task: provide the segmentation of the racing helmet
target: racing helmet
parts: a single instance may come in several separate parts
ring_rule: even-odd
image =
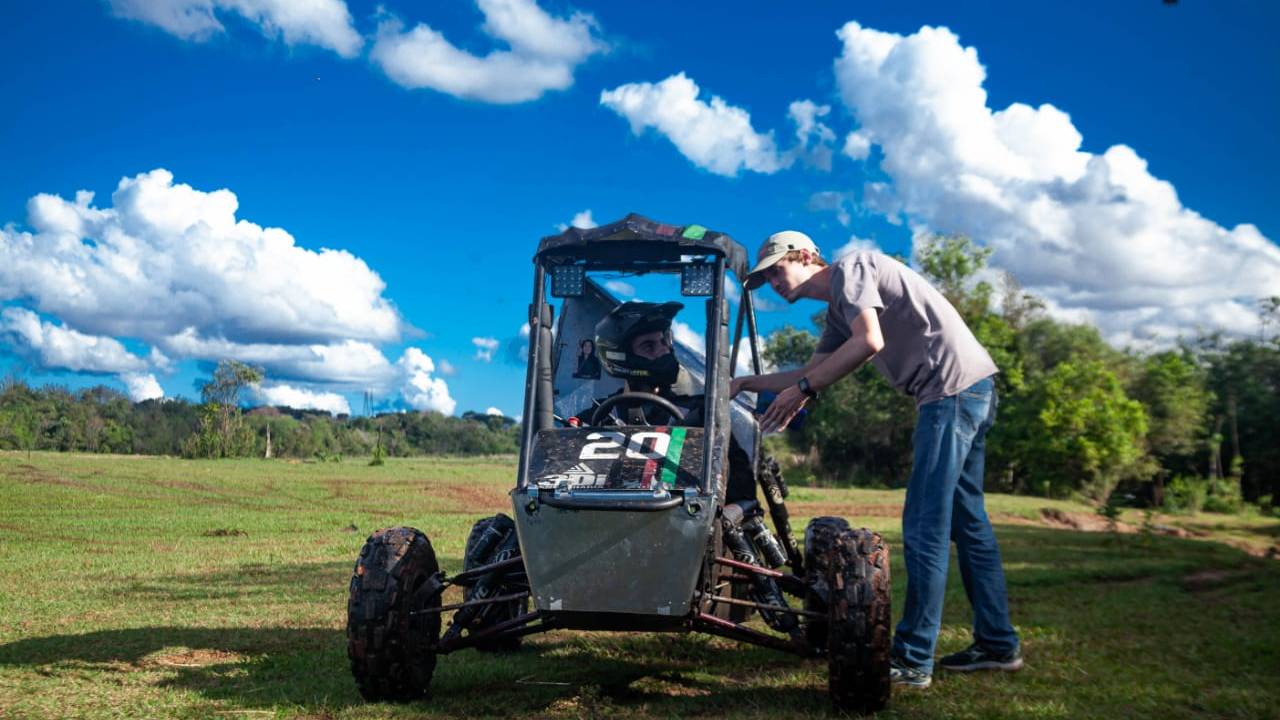
[[[680,366],[673,351],[655,359],[646,358],[631,352],[631,343],[637,336],[656,331],[665,332],[670,340],[672,319],[684,306],[679,302],[656,303],[629,301],[613,308],[595,327],[595,342],[598,356],[606,372],[619,379],[640,381],[658,386],[675,384]]]

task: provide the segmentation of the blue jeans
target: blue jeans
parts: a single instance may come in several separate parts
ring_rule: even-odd
[[[1006,585],[998,546],[984,506],[983,484],[986,434],[995,421],[997,402],[993,379],[987,377],[957,394],[921,405],[913,441],[914,461],[903,513],[903,551],[907,573],[907,594],[902,618],[896,628],[893,652],[907,664],[931,673],[937,636],[940,626],[948,568],[950,541],[954,539],[965,590],[974,613],[974,641],[996,653],[1016,649],[1019,639],[1009,620]]]

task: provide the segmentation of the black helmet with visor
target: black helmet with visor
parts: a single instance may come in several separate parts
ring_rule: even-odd
[[[632,352],[632,343],[638,336],[657,331],[665,332],[667,341],[671,345],[671,327],[673,318],[684,306],[679,302],[656,303],[630,301],[614,307],[595,327],[595,340],[598,356],[606,372],[617,378],[659,386],[671,385],[676,381],[680,366],[673,352],[651,359]]]

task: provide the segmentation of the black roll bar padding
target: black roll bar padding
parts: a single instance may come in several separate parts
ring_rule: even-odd
[[[541,317],[541,309],[545,303],[545,271],[540,262],[535,258],[534,263],[535,268],[533,296],[528,311],[528,320],[531,328],[529,356],[527,365],[523,422],[516,487],[522,491],[527,484],[535,422],[534,423],[536,396],[536,370],[542,337],[540,332],[533,332],[536,318]]]
[[[541,503],[555,508],[569,510],[613,511],[628,511],[651,512],[667,510],[678,506],[683,503],[683,495],[672,495],[668,497],[647,497],[640,499],[630,499],[599,497],[557,497],[551,495],[540,500]]]
[[[548,304],[543,303],[537,328],[539,336],[537,363],[537,378],[536,429],[540,430],[554,427],[553,383],[553,372],[551,367],[553,308]]]
[[[753,302],[750,290],[747,290],[744,285],[743,292],[743,302],[742,307],[745,308],[748,326],[748,335],[752,353],[752,360],[753,374],[761,374],[763,369],[761,362],[761,357],[758,342],[757,328]]]
[[[758,340],[758,334],[751,291],[746,289],[744,284],[743,293],[743,307],[745,311],[748,325],[748,335],[751,348],[753,374],[760,375],[763,370]],[[755,450],[755,461],[754,466],[758,485],[768,494],[770,489],[764,486],[764,463],[763,440],[759,423],[755,422],[751,424],[753,439],[753,446]],[[771,518],[773,508],[771,504]]]
[[[730,378],[736,374],[737,362],[741,345],[742,335],[742,331],[746,309],[745,305],[740,303],[733,333],[732,348],[730,360]]]
[[[706,378],[715,381],[705,383],[704,429],[707,446],[703,461],[703,471],[700,480],[700,493],[711,494],[716,471],[725,465],[719,456],[727,451],[727,443],[718,443],[720,419],[717,407],[721,385],[724,381],[721,354],[723,336],[727,333],[727,320],[724,316],[724,279],[725,265],[723,256],[716,257],[714,273],[713,306],[708,320],[706,358],[707,362]]]

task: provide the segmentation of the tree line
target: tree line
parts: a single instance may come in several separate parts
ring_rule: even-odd
[[[241,408],[238,397],[247,384],[261,380],[259,371],[231,361],[221,363],[210,382],[205,384],[199,404],[180,398],[133,402],[116,390],[101,386],[75,391],[56,385],[34,388],[13,377],[0,384],[0,449],[64,451],[182,456],[191,458],[268,457],[334,459],[346,456],[408,456],[434,454],[482,455],[518,452],[518,426],[513,418],[468,412],[457,418],[433,412],[386,413],[371,417],[332,416],[328,412],[280,407]]]
[[[997,377],[998,419],[987,440],[987,486],[993,490],[1058,497],[1083,496],[1099,503],[1134,502],[1180,509],[1236,510],[1244,500],[1268,506],[1280,497],[1280,340],[1265,333],[1280,322],[1280,297],[1259,302],[1262,332],[1258,338],[1232,338],[1207,333],[1159,351],[1143,352],[1111,347],[1094,326],[1056,321],[1045,312],[1045,304],[1005,274],[999,291],[981,278],[989,252],[963,237],[934,237],[917,248],[916,264],[958,310],[1001,369]],[[870,365],[826,390],[786,441],[796,454],[806,456],[816,475],[838,484],[902,487],[910,474],[915,411],[913,400],[894,391]],[[817,345],[815,332],[789,327],[769,336],[765,358],[781,368],[804,363]],[[812,319],[820,331],[824,313]]]

